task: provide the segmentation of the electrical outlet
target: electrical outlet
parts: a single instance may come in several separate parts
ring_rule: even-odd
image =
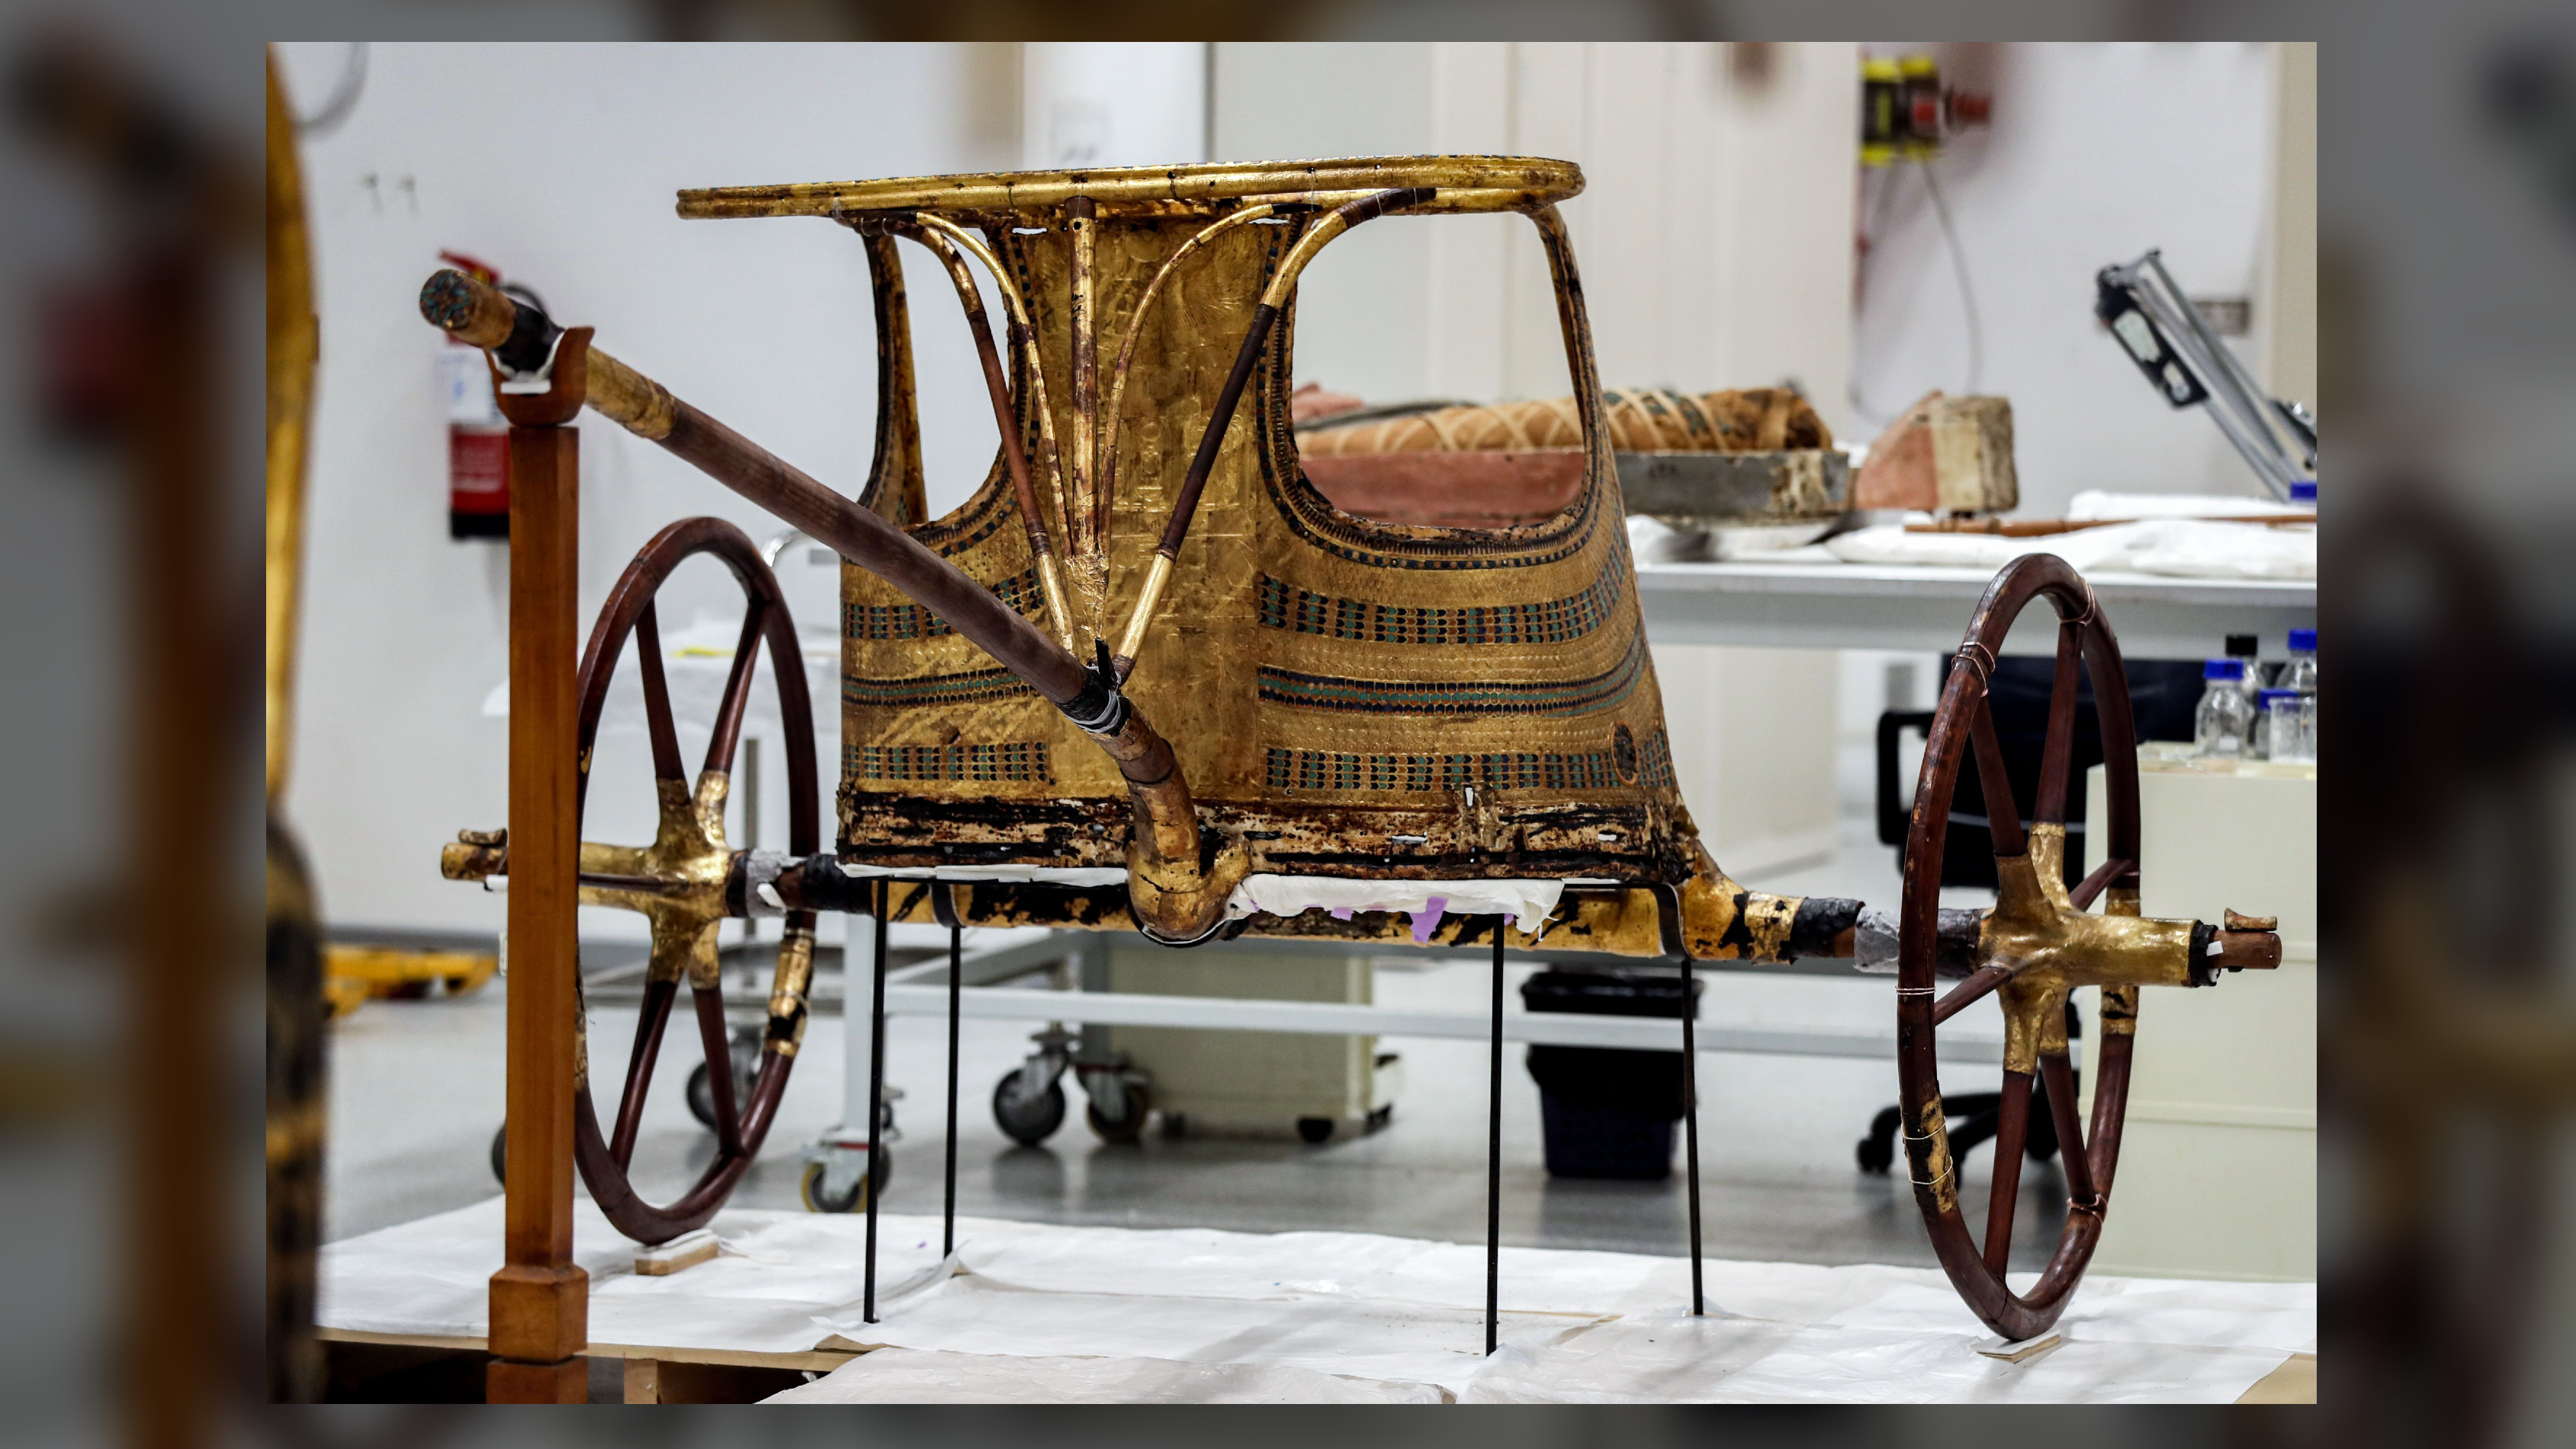
[[[2251,299],[2243,296],[2193,297],[2192,305],[2212,332],[2223,337],[2240,337],[2250,334],[2251,318]]]

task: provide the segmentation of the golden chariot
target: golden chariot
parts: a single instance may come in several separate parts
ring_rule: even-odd
[[[842,555],[842,756],[832,848],[823,849],[804,671],[779,587],[744,534],[717,519],[682,520],[655,537],[610,595],[569,694],[578,799],[611,675],[631,638],[641,665],[662,815],[651,846],[578,845],[578,900],[641,910],[654,927],[645,1012],[605,1131],[579,1057],[572,1153],[597,1202],[626,1233],[656,1243],[705,1223],[757,1151],[801,1041],[817,911],[893,920],[1138,932],[1175,947],[1243,934],[1493,949],[1560,949],[1681,962],[1857,955],[1894,968],[1906,1160],[1941,1260],[1974,1312],[2010,1340],[2054,1323],[2093,1252],[2116,1167],[2139,985],[2208,985],[2220,971],[2277,962],[2269,920],[2167,921],[2139,917],[2136,757],[2117,640],[2083,579],[2045,554],[2007,567],[1981,601],[1947,681],[1917,790],[1900,910],[1747,890],[1710,859],[1677,789],[1575,260],[1559,207],[1584,184],[1569,162],[1458,156],[936,177],[683,191],[682,218],[813,217],[850,230],[873,274],[879,388],[874,466],[855,499],[791,467],[525,303],[450,270],[431,277],[420,303],[432,323],[487,350],[531,467],[582,403],[678,456]],[[1579,487],[1557,512],[1488,529],[1390,522],[1338,508],[1303,470],[1289,407],[1299,278],[1335,238],[1375,219],[1513,212],[1533,225],[1548,261],[1580,428]],[[946,517],[927,516],[900,241],[924,249],[954,286],[972,329],[1003,445],[980,490]],[[693,775],[671,725],[652,598],[674,565],[705,552],[729,565],[748,600],[741,645],[711,745]],[[717,1157],[678,1201],[647,1204],[626,1178],[647,1080],[681,983],[689,985],[717,1094]],[[1934,1064],[1939,1024],[1991,992],[2008,1021],[1996,1173],[1981,1243],[1962,1214]],[[2061,622],[2054,704],[2038,806],[2023,826],[1982,701],[1995,656],[2019,611],[2044,595]],[[782,856],[728,849],[722,823],[736,735],[765,645],[790,739],[790,847]],[[726,1063],[715,927],[743,915],[785,917],[762,1065],[739,1102]],[[2023,1137],[2039,1083],[2064,1149],[2070,1201],[2058,1247],[2036,1285],[2017,1294],[2004,1281]],[[1980,759],[2002,882],[1993,911],[1941,910],[1937,890],[1949,799],[1968,751]],[[2064,821],[2079,678],[2089,670],[2109,769],[2108,863],[2069,889]],[[534,887],[515,815],[512,832],[468,832],[446,850],[446,873]],[[2068,992],[2103,987],[2092,1121],[2078,1122],[2066,1030]],[[514,550],[570,525],[527,502]],[[980,300],[978,269],[1003,301],[998,330]]]

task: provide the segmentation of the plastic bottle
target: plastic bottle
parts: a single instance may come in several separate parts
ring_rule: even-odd
[[[2195,754],[2202,758],[2237,760],[2245,755],[2253,710],[2242,689],[2243,664],[2235,658],[2208,659],[2204,668],[2205,689],[2195,714]]]
[[[2317,631],[2313,629],[2294,629],[2289,632],[2290,657],[2278,681],[2279,686],[2296,692],[2300,700],[2296,713],[2300,735],[2296,758],[2314,763],[2319,758],[2318,717],[2319,670],[2317,651]]]
[[[2262,741],[2266,721],[2260,698],[2264,685],[2264,673],[2258,658],[2258,636],[2248,633],[2234,633],[2226,635],[2224,654],[2242,664],[2240,685],[2248,701],[2250,722],[2248,732],[2247,755],[2259,758],[2265,753]]]
[[[2302,702],[2312,698],[2292,689],[2273,688],[2261,691],[2259,698],[2261,710],[2256,727],[2257,757],[2282,762],[2314,762],[2313,742],[2302,722]]]
[[[2313,629],[2294,629],[2289,632],[2290,657],[2277,683],[2278,687],[2296,690],[2302,694],[2312,695],[2318,693],[2317,631]]]

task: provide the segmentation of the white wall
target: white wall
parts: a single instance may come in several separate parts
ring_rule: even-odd
[[[2274,47],[2261,43],[2210,44],[2041,44],[1935,49],[1946,61],[1991,66],[1993,127],[1960,136],[1930,165],[1950,209],[1982,319],[1983,359],[1976,390],[2008,396],[2013,402],[2023,515],[2047,517],[2080,489],[2254,494],[2255,480],[2200,409],[2177,413],[2160,401],[2091,314],[2095,271],[2159,245],[2174,276],[2191,295],[2253,296],[2257,290],[2272,179]],[[1908,165],[1864,177],[1861,224],[1872,229],[1856,320],[1857,385],[1866,415],[1889,416],[1926,390],[1966,391],[1968,349],[1958,284],[1921,174]],[[1871,46],[1888,55],[1919,47]],[[2235,339],[2253,359],[2253,338]]]
[[[498,924],[501,899],[438,878],[436,850],[458,827],[499,825],[505,816],[505,724],[479,714],[486,692],[506,675],[506,548],[446,538],[445,435],[433,371],[442,342],[418,317],[413,299],[443,246],[479,255],[538,287],[559,317],[598,325],[600,343],[826,482],[856,492],[873,449],[874,343],[864,262],[857,241],[823,220],[680,222],[673,193],[690,186],[1009,168],[1019,157],[1016,47],[900,46],[382,46],[373,48],[366,90],[345,127],[305,148],[322,332],[291,813],[308,842],[329,919],[346,923],[479,928]],[[765,540],[779,525],[646,443],[584,417],[581,609],[585,625],[617,573],[653,530],[692,512],[725,516]],[[983,474],[995,437],[956,303],[933,268],[911,268],[933,504],[960,499]],[[650,838],[649,793],[603,752],[594,823],[607,838]],[[317,96],[337,74],[343,46],[283,46],[289,88]],[[706,578],[698,602],[721,605],[732,585]],[[585,913],[583,930],[614,929],[633,918]]]
[[[1742,76],[1724,44],[1472,43],[1365,44],[1221,43],[1216,47],[1214,141],[1217,160],[1462,151],[1541,155],[1578,162],[1588,177],[1585,193],[1562,208],[1575,243],[1605,385],[1656,385],[1698,390],[1796,380],[1839,427],[1850,346],[1848,241],[1851,230],[1849,131],[1856,50],[1845,44],[1779,46],[1766,84]],[[1380,402],[1440,395],[1478,400],[1563,393],[1569,387],[1544,259],[1525,220],[1497,217],[1377,222],[1333,244],[1311,268],[1299,302],[1299,375]]]
[[[1204,42],[1119,43],[1035,42],[1021,46],[1022,165],[1032,169],[1082,168],[1187,163],[1205,159],[1211,48]]]

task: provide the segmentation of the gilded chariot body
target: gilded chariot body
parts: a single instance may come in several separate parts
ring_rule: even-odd
[[[423,289],[427,317],[493,353],[495,374],[587,405],[677,454],[842,554],[842,751],[834,848],[820,849],[813,760],[789,759],[796,806],[784,857],[728,850],[722,802],[755,650],[768,643],[792,742],[809,709],[783,602],[747,538],[715,520],[684,520],[653,541],[612,597],[582,661],[581,767],[625,639],[638,638],[664,816],[653,847],[581,846],[582,900],[645,910],[656,929],[647,1005],[614,1129],[603,1135],[581,1091],[579,1157],[594,1194],[624,1230],[652,1242],[706,1221],[758,1146],[801,1035],[815,911],[848,910],[887,920],[1139,931],[1173,946],[1240,934],[1577,950],[1687,961],[1874,955],[1897,971],[1908,1162],[1944,1261],[1979,1315],[2013,1338],[2053,1322],[2089,1256],[2112,1175],[2138,984],[2203,985],[2219,970],[2278,960],[2266,923],[2138,919],[2134,758],[2116,642],[2082,579],[2046,557],[2007,569],[1978,612],[1930,738],[1901,915],[1743,889],[1708,857],[1679,794],[1644,633],[1580,282],[1558,206],[1583,186],[1571,163],[1524,158],[1438,157],[927,178],[682,192],[683,218],[817,217],[856,233],[874,278],[879,390],[874,468],[855,501],[798,472],[530,308],[450,272]],[[1547,254],[1581,429],[1581,485],[1559,513],[1502,528],[1384,522],[1339,509],[1302,469],[1289,411],[1297,281],[1340,233],[1378,218],[1483,213],[1526,216]],[[712,1063],[722,1061],[714,927],[741,914],[786,916],[767,1050],[748,1102],[718,1091],[718,1161],[680,1203],[645,1205],[623,1180],[651,1059],[681,980],[691,983]],[[2016,1162],[2035,1082],[2047,1079],[2076,1200],[2050,1274],[2027,1295],[2002,1283],[2015,1187],[2000,1176],[1982,1251],[1961,1220],[1932,1061],[1936,1023],[1990,991],[2006,1005],[2005,1156]],[[2000,767],[1984,769],[2005,886],[1992,913],[1938,909],[1940,831],[1965,751],[1993,751],[1981,686],[2014,615],[2044,593],[2062,619],[2050,769],[2026,834]],[[900,241],[926,248],[965,304],[1004,445],[979,491],[947,517],[927,517]],[[703,770],[687,778],[661,688],[652,591],[694,552],[724,558],[750,603],[732,683]],[[2089,668],[2112,761],[2111,863],[2071,889],[2063,873],[2066,780],[2078,677]],[[2070,989],[2105,986],[2094,1128],[2076,1124],[2064,1021]],[[447,873],[467,879],[507,870],[507,840],[471,834],[448,848]],[[998,340],[975,286],[979,266],[1005,303]]]

